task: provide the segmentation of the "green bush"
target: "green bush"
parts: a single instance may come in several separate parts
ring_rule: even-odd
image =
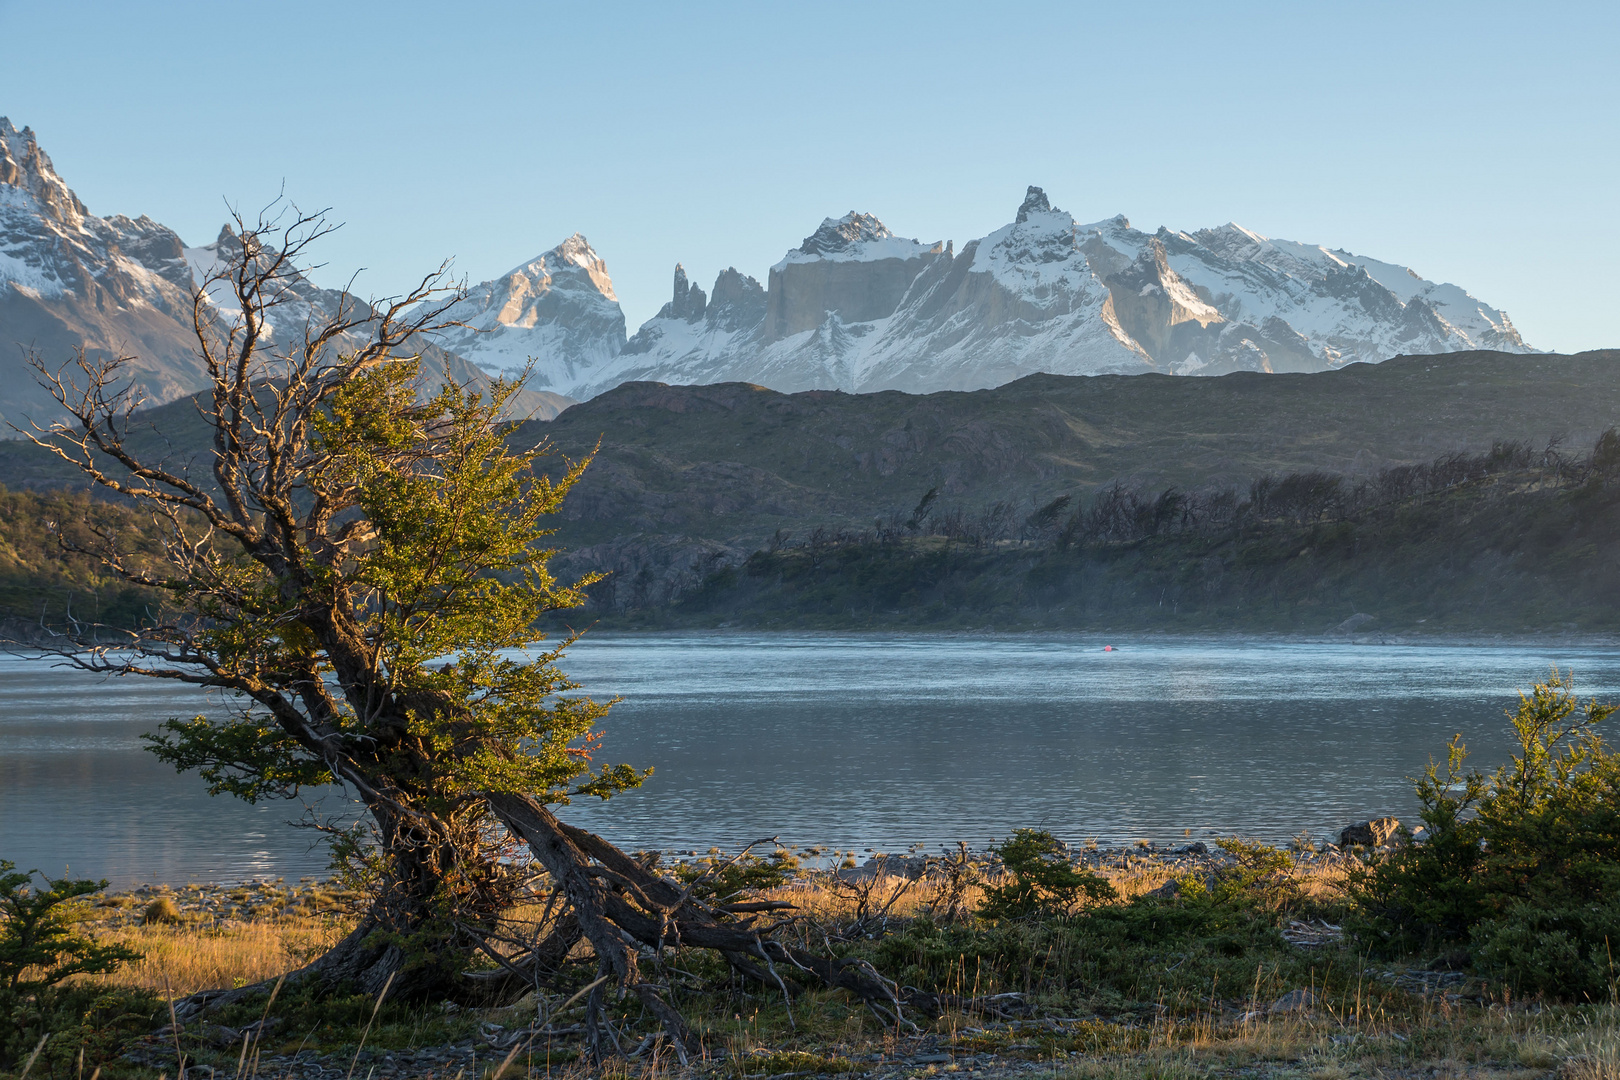
[[[1353,880],[1359,911],[1357,933],[1382,952],[1393,953],[1469,945],[1478,971],[1523,991],[1580,1000],[1607,996],[1614,981],[1611,942],[1620,939],[1620,760],[1597,730],[1617,706],[1577,701],[1571,678],[1557,672],[1524,696],[1511,720],[1521,752],[1490,776],[1465,769],[1467,752],[1459,737],[1451,741],[1444,770],[1432,763],[1415,785],[1428,835],[1420,844],[1407,840],[1391,854],[1372,860]]]
[[[108,882],[46,878],[43,891],[32,885],[33,873],[15,872],[15,863],[0,859],[0,1069],[13,1067],[33,1050],[42,1036],[51,1035],[51,1060],[85,1047],[90,1061],[108,1053],[121,1028],[134,1016],[144,1028],[157,1003],[148,996],[84,985],[64,985],[72,976],[110,973],[127,960],[140,959],[140,954],[121,946],[101,945],[75,932],[75,899],[104,889]]]
[[[1217,840],[1217,846],[1235,860],[1205,876],[1191,873],[1176,879],[1179,897],[1191,903],[1204,902],[1238,908],[1277,911],[1298,906],[1302,899],[1293,859],[1285,852],[1271,846],[1235,838]]]
[[[1005,884],[987,889],[979,915],[990,920],[1013,919],[1039,915],[1066,915],[1074,913],[1085,903],[1114,898],[1116,894],[1111,885],[1099,876],[1075,869],[1061,843],[1048,831],[1019,828],[1009,840],[990,848],[1000,859],[1011,880]]]
[[[1179,1017],[1208,1008],[1212,998],[1272,1000],[1293,989],[1353,988],[1355,964],[1339,962],[1336,949],[1305,951],[1288,946],[1279,929],[1287,919],[1320,913],[1298,895],[1288,854],[1262,846],[1229,840],[1223,845],[1237,860],[1210,875],[1185,877],[1177,896],[1138,896],[1127,902],[1095,903],[1070,912],[1065,904],[985,925],[943,926],[923,918],[872,946],[874,963],[900,983],[953,994],[980,995],[1011,991],[1038,995],[1047,1007],[1077,1013],[1156,1015],[1161,1006]],[[1014,862],[1034,856],[1049,869],[1059,859],[1042,833],[1015,833]],[[1003,896],[1019,900],[1016,877]]]

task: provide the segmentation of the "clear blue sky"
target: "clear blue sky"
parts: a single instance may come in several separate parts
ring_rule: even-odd
[[[1124,213],[1139,227],[1197,228],[1233,220],[1260,232],[1400,262],[1506,309],[1533,345],[1566,350],[1620,345],[1615,297],[1620,294],[1620,5],[1540,3],[1011,4],[889,3],[654,4],[169,3],[0,0],[0,113],[31,127],[93,213],[149,214],[196,244],[214,238],[228,202],[254,208],[282,187],[304,206],[328,206],[347,226],[325,246],[328,285],[363,265],[362,292],[391,292],[446,255],[474,282],[496,275],[581,230],[607,261],[632,329],[665,301],[677,260],[706,288],[727,264],[759,277],[827,215],[870,210],[901,235],[963,242],[1007,223],[1030,182],[1083,221]]]

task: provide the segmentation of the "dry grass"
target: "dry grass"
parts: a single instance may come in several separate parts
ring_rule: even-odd
[[[1263,1011],[1270,997],[1263,995],[1238,1014],[1217,1006],[1206,1014],[1117,1023],[1102,1020],[989,1024],[982,1017],[948,1016],[916,1038],[898,1040],[834,992],[812,991],[796,1002],[798,1028],[787,1025],[773,1002],[759,1002],[734,1015],[736,1001],[728,996],[692,998],[686,1005],[707,1046],[727,1050],[727,1060],[705,1066],[713,1075],[752,1076],[759,1072],[866,1072],[914,1078],[957,1075],[998,1080],[1019,1068],[1069,1080],[1109,1080],[1131,1078],[1253,1077],[1346,1080],[1353,1077],[1444,1077],[1475,1080],[1620,1080],[1620,1006],[1539,1008],[1460,1005],[1436,996],[1372,1009],[1370,1001],[1328,1001],[1309,1011],[1271,1015]],[[305,962],[337,941],[353,923],[338,911],[312,912],[286,889],[274,904],[249,897],[231,918],[179,892],[180,923],[143,925],[139,916],[148,900],[113,897],[88,914],[97,937],[128,945],[146,956],[105,981],[174,995],[268,979]],[[773,893],[816,919],[839,923],[883,908],[902,921],[937,901],[938,883],[887,875],[851,883],[818,874]],[[1098,867],[1124,896],[1139,895],[1184,870],[1133,857],[1127,865]],[[1326,896],[1341,886],[1344,869],[1329,860],[1310,860],[1299,867],[1301,888]],[[467,1020],[522,1027],[527,1009],[467,1013]],[[909,1065],[906,1057],[941,1052],[954,1056],[948,1064]],[[519,921],[536,921],[542,908],[513,913]],[[978,885],[965,898],[969,907],[979,902]],[[890,1064],[871,1062],[878,1053]]]
[[[821,872],[805,879],[772,891],[764,895],[793,903],[800,913],[829,921],[848,921],[856,917],[864,904],[867,911],[886,908],[894,917],[912,918],[939,906],[941,884],[937,879],[910,880],[902,876],[885,874],[847,882]],[[1221,864],[1220,856],[1179,860],[1117,853],[1093,858],[1082,865],[1111,883],[1123,902],[1144,894],[1188,873],[1205,872]],[[1343,896],[1349,865],[1343,857],[1308,856],[1297,860],[1291,875],[1301,897],[1325,901]],[[986,888],[1007,884],[1008,877],[992,871],[964,889],[963,905],[970,910],[982,905]]]
[[[96,935],[99,940],[127,945],[145,957],[102,979],[107,983],[162,992],[167,987],[180,996],[204,989],[241,985],[272,978],[308,961],[339,941],[349,926],[331,917],[286,917],[251,921],[215,928],[180,925],[127,926],[102,930]]]

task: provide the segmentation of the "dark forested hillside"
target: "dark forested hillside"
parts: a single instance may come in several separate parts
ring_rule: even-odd
[[[863,527],[874,515],[908,508],[928,489],[938,487],[942,498],[975,507],[1008,498],[1024,506],[1089,491],[1114,479],[1190,490],[1211,485],[1244,484],[1259,474],[1311,468],[1358,474],[1514,439],[1542,445],[1558,435],[1583,446],[1620,419],[1620,351],[1565,356],[1475,353],[1403,358],[1324,373],[1291,375],[1236,374],[1208,380],[1153,375],[1081,377],[1033,376],[996,389],[967,393],[849,395],[833,392],[782,394],[743,384],[693,388],[634,383],[569,409],[554,421],[529,427],[572,456],[586,453],[601,439],[603,453],[568,508],[570,535],[587,543],[638,531],[718,539],[764,540],[780,528]]]
[[[83,494],[60,492],[12,492],[0,487],[0,620],[8,629],[5,637],[32,636],[45,626],[58,627],[71,618],[119,627],[133,626],[160,602],[155,592],[131,586],[114,577],[92,559],[64,551],[64,543],[85,547],[98,543],[98,533],[118,535],[123,550],[133,553],[135,561],[156,554],[157,547],[147,534],[145,521],[128,507],[92,502]]]
[[[911,515],[859,533],[818,533],[757,551],[740,565],[715,568],[692,580],[673,602],[642,604],[609,588],[594,603],[611,625],[794,628],[868,627],[1149,629],[1186,632],[1523,633],[1620,631],[1620,438],[1610,432],[1590,457],[1504,444],[1480,455],[1450,454],[1426,465],[1394,467],[1359,481],[1320,471],[1260,477],[1245,490],[1215,489],[1199,494],[1111,485],[1083,502],[1059,498],[1025,516],[939,514],[924,500]]]
[[[1546,461],[1577,457],[1620,418],[1620,350],[1566,356],[1468,353],[1412,357],[1299,375],[1030,377],[996,389],[967,393],[783,394],[739,383],[702,387],[629,384],[515,433],[520,441],[549,440],[559,455],[574,458],[601,450],[562,511],[560,574],[608,571],[595,593],[597,611],[617,617],[668,606],[727,569],[755,593],[730,592],[705,618],[724,622],[727,605],[760,618],[775,603],[794,619],[829,624],[872,617],[973,622],[978,616],[921,587],[900,592],[935,598],[896,607],[829,599],[844,588],[802,553],[903,521],[933,491],[927,526],[863,564],[863,583],[885,565],[909,582],[913,558],[930,559],[928,533],[950,538],[951,581],[980,580],[1016,622],[1047,608],[1044,620],[1166,605],[1172,619],[1315,627],[1373,606],[1394,612],[1384,581],[1403,564],[1418,588],[1489,596],[1512,580],[1541,580],[1525,546],[1508,550],[1490,537],[1496,514],[1514,523],[1502,539],[1542,534],[1572,506],[1605,505],[1606,495],[1493,481],[1492,511],[1456,490],[1440,501],[1476,507],[1462,523],[1441,516],[1434,496],[1391,518],[1356,515],[1330,526],[1323,514],[1307,524],[1285,505],[1309,496],[1307,473],[1339,476],[1349,485],[1511,441]],[[1012,551],[1031,516],[1050,508],[1053,528],[1124,493],[1157,499],[1170,487],[1212,521],[1222,512],[1209,501],[1228,488],[1243,502],[1257,477],[1296,477],[1235,532],[1202,530]],[[136,441],[205,476],[205,453],[193,404],[179,401],[142,414]],[[0,441],[0,482],[14,489],[48,490],[78,485],[74,472],[32,445]],[[1262,615],[1261,587],[1268,574],[1297,582],[1287,615]],[[1581,622],[1525,598],[1522,625]],[[829,600],[812,602],[790,569],[811,564]],[[1547,556],[1597,574],[1596,564],[1559,540]],[[761,559],[782,559],[782,588],[759,590]],[[1349,528],[1351,555],[1327,569],[1325,549]],[[1459,528],[1478,546],[1449,554],[1447,534]],[[1483,600],[1456,619],[1496,623]],[[1030,575],[1057,575],[1049,588],[1012,587]],[[962,542],[974,533],[1000,536],[1000,548]],[[837,560],[866,558],[842,542]],[[1272,544],[1294,552],[1287,561],[1266,553]],[[1579,527],[1603,530],[1601,514]],[[1607,602],[1593,590],[1580,603]]]

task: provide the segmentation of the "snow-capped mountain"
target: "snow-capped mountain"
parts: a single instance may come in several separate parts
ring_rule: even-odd
[[[66,363],[80,346],[94,354],[122,353],[135,357],[130,366],[140,388],[154,401],[169,400],[201,385],[205,375],[190,332],[191,274],[179,236],[146,217],[95,217],[63,182],[28,127],[18,131],[8,120],[0,117],[0,388],[0,420],[21,426],[29,416],[42,420],[59,411],[26,362],[27,350]]]
[[[1311,371],[1398,355],[1484,348],[1530,352],[1506,315],[1454,285],[1430,282],[1404,267],[1334,249],[1267,238],[1233,224],[1193,232],[1139,232],[1123,216],[1081,225],[1031,186],[1010,224],[960,247],[898,237],[868,213],[826,220],[759,280],[729,267],[707,293],[676,266],[671,301],[630,337],[605,263],[580,234],[470,292],[452,313],[464,325],[444,331],[424,354],[429,366],[463,381],[520,373],[534,363],[519,409],[539,417],[633,379],[674,383],[755,382],[779,390],[966,390],[995,386],[1034,372],[1218,374],[1236,370]],[[0,120],[0,421],[53,417],[56,409],[24,362],[26,350],[67,360],[76,348],[135,356],[130,371],[150,401],[160,402],[200,388],[205,382],[191,330],[191,293],[238,240],[227,228],[213,244],[193,248],[150,218],[94,217],[57,174],[32,133]],[[272,313],[276,335],[299,334],[306,319],[354,299],[299,279],[295,300]]]
[[[1012,223],[955,251],[951,243],[926,244],[895,236],[876,217],[855,212],[827,221],[769,270],[766,286],[732,268],[720,273],[709,296],[677,265],[671,302],[626,341],[604,265],[577,235],[528,266],[577,265],[572,281],[515,271],[502,281],[479,287],[478,317],[495,328],[488,336],[467,334],[446,343],[490,371],[511,371],[532,355],[540,385],[582,399],[635,379],[674,383],[755,382],[783,391],[819,388],[922,391],[992,387],[1034,372],[1065,374],[1160,372],[1211,375],[1237,370],[1310,371],[1393,356],[1477,349],[1530,352],[1506,315],[1453,285],[1428,282],[1407,268],[1337,250],[1263,237],[1233,224],[1195,232],[1139,232],[1123,216],[1081,225],[1031,186]],[[549,306],[509,299],[538,289],[560,298]]]
[[[465,325],[445,331],[439,341],[446,348],[473,361],[489,374],[510,376],[521,375],[532,356],[538,361],[526,385],[532,388],[565,393],[618,356],[626,342],[625,322],[604,263],[578,232],[548,252],[520,265],[501,277],[469,289],[467,297],[446,314]]]
[[[92,357],[124,354],[134,386],[149,404],[158,404],[199,390],[208,383],[193,328],[193,292],[241,243],[228,225],[213,244],[190,248],[171,230],[147,217],[93,216],[58,174],[30,128],[19,130],[0,116],[0,424],[48,423],[61,413],[26,361],[31,351],[50,364],[68,363],[81,347]],[[287,283],[291,294],[268,312],[271,339],[293,340],[311,320],[335,314],[342,304],[363,318],[371,313],[363,300],[296,277]],[[427,379],[480,383],[486,376],[461,358],[424,342],[422,356]],[[570,402],[551,394],[525,393],[513,406],[526,415],[553,416]],[[226,321],[231,318],[228,291],[216,284],[208,297]]]

